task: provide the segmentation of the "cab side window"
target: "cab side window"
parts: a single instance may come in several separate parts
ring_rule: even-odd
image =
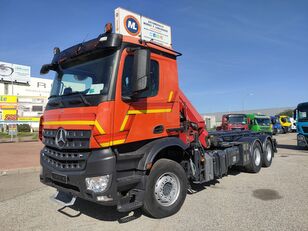
[[[157,61],[153,60],[151,60],[150,67],[150,77],[148,81],[148,89],[142,92],[137,96],[140,98],[152,97],[156,95],[157,95],[159,86],[159,65]],[[130,96],[132,93],[132,79],[133,59],[133,55],[132,57],[131,55],[126,57],[122,76],[122,96]]]

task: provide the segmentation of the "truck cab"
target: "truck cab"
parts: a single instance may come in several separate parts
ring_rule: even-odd
[[[294,112],[294,119],[296,120],[297,130],[297,143],[298,147],[301,147],[308,148],[308,102],[304,102],[299,104],[298,105]]]
[[[222,116],[222,122],[221,126],[217,127],[217,130],[231,131],[235,131],[248,130],[248,128],[247,119],[245,114],[226,114]]]
[[[279,119],[279,121],[282,127],[284,133],[287,133],[291,131],[291,126],[292,124],[290,120],[290,117],[289,117],[285,115],[279,115],[277,116]]]
[[[283,132],[282,127],[279,121],[279,118],[275,117],[277,116],[272,116],[270,117],[271,119],[272,125],[273,135],[279,134]]]
[[[263,132],[272,133],[272,123],[270,117],[265,115],[259,114],[248,114],[245,116],[247,116],[249,123],[249,130],[257,132]]]

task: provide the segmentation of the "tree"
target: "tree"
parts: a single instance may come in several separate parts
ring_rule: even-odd
[[[293,117],[293,110],[291,109],[287,109],[289,110],[285,110],[279,113],[278,115],[285,115],[289,117]]]

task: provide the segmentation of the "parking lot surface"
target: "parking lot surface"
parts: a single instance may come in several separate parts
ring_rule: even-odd
[[[279,144],[277,153],[270,168],[262,168],[260,174],[252,174],[243,172],[233,171],[228,176],[211,183],[194,188],[194,193],[188,195],[182,208],[178,213],[170,217],[158,220],[147,217],[139,211],[129,214],[118,213],[114,207],[106,207],[82,200],[77,200],[74,206],[69,208],[64,208],[48,199],[56,190],[40,184],[38,173],[29,173],[0,176],[0,218],[1,230],[280,230],[308,230],[308,151],[296,149],[296,134],[290,134],[275,136]],[[31,145],[29,142],[22,145]]]

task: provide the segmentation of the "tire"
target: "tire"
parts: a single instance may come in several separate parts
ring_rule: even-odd
[[[263,162],[262,166],[265,167],[270,167],[272,162],[273,155],[274,151],[273,153],[273,147],[271,141],[268,139],[266,140],[265,149],[263,153]]]
[[[246,168],[246,170],[252,173],[258,173],[260,170],[262,166],[262,149],[260,143],[257,141],[254,142],[251,152],[252,150],[251,156],[250,163]]]
[[[182,166],[176,162],[168,159],[159,159],[154,165],[149,174],[147,181],[143,210],[145,213],[155,218],[162,218],[170,216],[178,212],[183,204],[185,200],[188,188],[187,183],[187,177],[185,172]]]
[[[282,131],[284,131],[281,133],[286,134],[287,133],[285,127],[282,127]]]

